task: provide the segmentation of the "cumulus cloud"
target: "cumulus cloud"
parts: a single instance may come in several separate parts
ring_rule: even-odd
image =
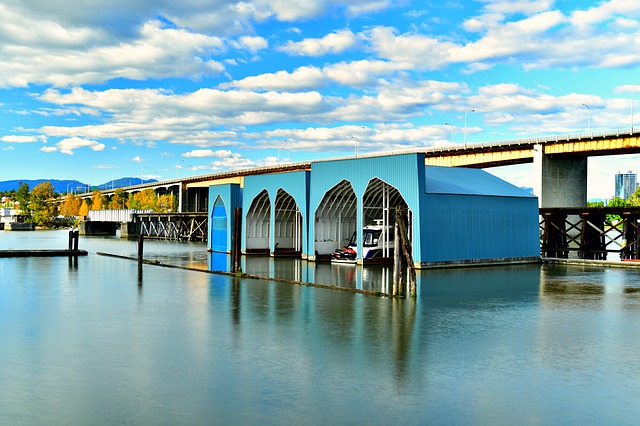
[[[321,56],[330,53],[341,53],[355,46],[357,40],[355,34],[348,30],[342,30],[329,34],[322,38],[308,38],[298,42],[290,41],[287,45],[280,48],[280,50],[293,55],[306,56]]]
[[[226,158],[232,155],[232,152],[228,150],[218,150],[214,151],[209,149],[201,149],[197,150],[193,150],[189,152],[182,154],[183,157],[201,158],[210,157]]]
[[[10,143],[31,143],[36,142],[39,140],[36,136],[14,135],[8,135],[1,138],[0,137],[0,141]]]
[[[69,155],[74,155],[73,151],[80,148],[87,147],[94,151],[102,151],[105,147],[105,145],[96,141],[82,138],[78,137],[74,137],[68,138],[62,140],[56,144],[56,148],[62,153]],[[49,148],[49,150],[43,148],[47,147],[43,147],[42,151],[48,152],[52,152],[53,150]]]
[[[27,40],[11,40],[5,43],[5,48],[0,53],[4,65],[0,69],[0,87],[25,87],[35,82],[57,86],[66,86],[90,83],[100,83],[116,78],[125,78],[140,80],[149,78],[192,77],[216,75],[225,69],[220,62],[210,59],[210,55],[224,48],[223,41],[218,38],[165,27],[159,21],[149,21],[142,26],[138,38],[124,42],[113,41],[101,43],[89,43],[80,46],[60,41],[56,47],[42,41],[32,43]],[[72,39],[76,37],[75,30],[60,29],[61,39]],[[39,22],[25,22],[26,28],[39,28]],[[4,29],[0,23],[0,33],[11,31],[6,23]],[[98,34],[84,36],[90,40],[99,38]]]

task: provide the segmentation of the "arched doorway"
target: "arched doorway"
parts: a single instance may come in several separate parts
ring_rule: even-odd
[[[399,207],[405,216],[405,225],[408,226],[407,233],[410,237],[411,219],[411,211],[398,189],[378,178],[373,178],[369,182],[363,196],[363,219],[364,223],[363,238],[363,248],[362,253],[363,259],[380,259],[392,257],[394,249],[394,228],[396,220],[396,208]]]
[[[317,259],[328,258],[337,248],[341,248],[348,244],[350,239],[357,228],[357,198],[354,190],[350,182],[346,180],[342,181],[328,191],[327,191],[314,215],[314,244],[313,251]]]
[[[210,247],[213,252],[226,252],[229,250],[228,243],[228,217],[226,208],[224,202],[219,195],[214,202],[211,217],[211,238]]]
[[[302,215],[294,198],[287,192],[280,188],[276,195],[274,207],[274,254],[279,255],[300,255],[302,251],[302,236],[303,232],[302,225]]]
[[[246,253],[269,253],[270,229],[270,199],[267,191],[263,189],[253,200],[247,212],[245,221],[246,225],[245,230],[245,247]]]

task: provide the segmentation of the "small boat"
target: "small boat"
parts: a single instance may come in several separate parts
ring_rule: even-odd
[[[383,220],[375,220],[376,224],[363,227],[363,248],[362,253],[363,259],[380,259],[386,257],[391,257],[393,254],[394,241],[393,226],[383,226]],[[337,249],[331,256],[331,263],[341,263],[356,264],[357,242],[357,234],[355,231],[351,237],[347,246],[341,249]],[[387,250],[387,254],[385,257],[385,245]]]

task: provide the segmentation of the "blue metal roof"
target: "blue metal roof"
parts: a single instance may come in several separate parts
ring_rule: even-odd
[[[429,166],[425,166],[426,194],[447,194],[520,197],[536,198],[536,196],[497,177],[481,169],[451,167]]]

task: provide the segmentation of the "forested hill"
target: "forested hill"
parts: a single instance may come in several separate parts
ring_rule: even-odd
[[[30,190],[42,182],[50,182],[54,187],[55,191],[59,193],[74,192],[89,192],[94,189],[102,190],[134,185],[142,183],[149,183],[158,181],[153,179],[147,180],[142,180],[137,177],[125,177],[97,185],[91,185],[75,180],[40,179],[32,180],[25,179],[23,180],[14,180],[0,181],[0,192],[5,192],[13,190],[17,191],[21,184],[26,183]]]

